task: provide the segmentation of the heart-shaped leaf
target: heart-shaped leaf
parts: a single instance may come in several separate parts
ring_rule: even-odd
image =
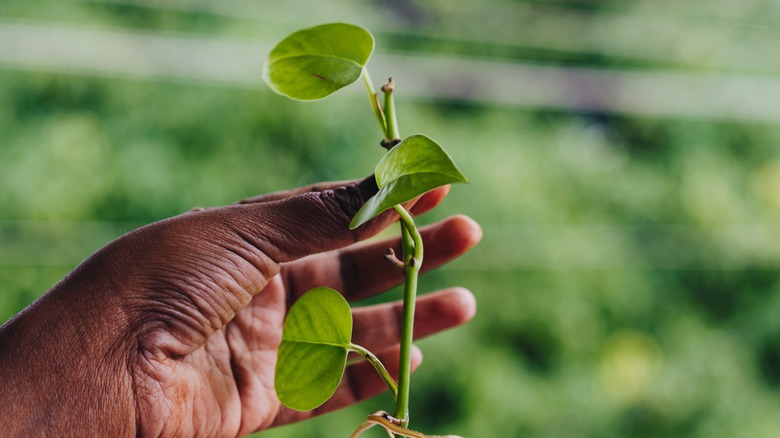
[[[349,228],[354,229],[386,210],[396,205],[413,199],[437,187],[452,183],[468,181],[450,157],[438,143],[426,136],[417,134],[407,138],[390,150],[378,163],[375,170],[375,177],[380,190],[366,202],[353,218]]]
[[[284,323],[282,341],[278,351],[278,358],[275,374],[275,388],[279,399],[284,405],[294,409],[304,411],[313,409],[321,405],[331,397],[339,385],[344,371],[352,330],[352,318],[349,305],[339,292],[326,287],[319,287],[304,294],[290,309]]]
[[[370,32],[358,26],[342,23],[331,23],[297,31],[280,42],[270,53],[264,66],[263,78],[275,92],[299,100],[315,100],[323,98],[357,80],[360,76],[373,50],[374,40]]]

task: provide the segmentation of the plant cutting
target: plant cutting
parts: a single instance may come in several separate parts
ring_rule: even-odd
[[[356,353],[372,364],[395,397],[396,403],[393,414],[382,411],[370,415],[352,434],[354,438],[376,425],[384,428],[390,437],[398,436],[424,438],[430,437],[409,428],[409,403],[413,326],[418,278],[424,255],[422,239],[412,216],[402,205],[433,189],[448,184],[468,181],[443,148],[429,137],[417,134],[401,139],[394,102],[395,84],[391,77],[381,88],[382,97],[376,92],[366,66],[374,48],[374,39],[370,32],[358,26],[342,23],[332,23],[301,30],[290,35],[277,44],[268,55],[263,74],[265,80],[274,91],[293,99],[305,101],[322,99],[361,78],[368,93],[370,105],[381,129],[382,139],[380,143],[386,150],[373,171],[379,191],[352,217],[350,229],[359,227],[386,210],[393,209],[399,216],[403,253],[398,257],[391,248],[387,252],[388,269],[400,269],[404,274],[403,314],[398,382],[395,381],[375,355],[366,349],[351,342],[352,324],[350,307],[339,292],[325,287],[316,288],[306,293],[291,307],[285,320],[275,373],[275,388],[280,401],[288,407],[302,411],[317,408],[332,396],[341,381],[350,351]]]

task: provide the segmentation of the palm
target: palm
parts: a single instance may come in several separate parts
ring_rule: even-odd
[[[240,256],[241,245],[226,246],[224,237],[219,237],[219,246],[238,249],[203,264],[202,256],[188,257],[189,243],[176,241],[168,257],[181,258],[173,278],[200,278],[180,286],[182,295],[190,297],[182,320],[168,329],[173,344],[187,347],[178,354],[174,348],[141,361],[136,370],[136,403],[141,431],[156,435],[215,436],[239,436],[273,426],[290,423],[352,404],[385,390],[384,384],[367,362],[348,366],[346,377],[334,396],[324,405],[310,412],[293,411],[281,405],[274,389],[274,370],[287,308],[302,294],[313,287],[328,286],[340,291],[351,301],[371,296],[398,284],[403,280],[403,274],[384,261],[383,256],[389,246],[401,251],[399,238],[371,243],[362,243],[280,264],[278,274],[268,279]],[[353,341],[377,353],[392,375],[396,372],[401,303],[390,303],[353,310]],[[423,336],[465,322],[474,312],[473,297],[463,289],[454,289],[428,295],[418,300],[415,336]],[[425,269],[434,268],[462,254],[479,240],[480,232],[475,223],[464,217],[456,217],[421,230],[427,249]],[[248,296],[252,285],[263,285],[263,290]],[[190,218],[203,230],[202,218]],[[422,206],[421,211],[436,204],[436,200]],[[179,284],[169,278],[162,285]],[[204,303],[208,312],[200,314]],[[421,361],[417,354],[413,366]],[[215,296],[219,310],[214,311]],[[194,316],[195,327],[189,323]],[[199,301],[209,295],[208,301]]]
[[[383,382],[366,363],[350,366],[345,379],[333,398],[312,412],[297,412],[282,406],[276,396],[273,381],[278,347],[281,341],[282,327],[288,306],[299,296],[311,288],[324,285],[343,291],[348,300],[362,299],[398,284],[403,275],[384,262],[382,255],[388,246],[398,246],[398,241],[384,241],[309,257],[282,265],[281,270],[229,323],[209,337],[205,344],[182,358],[169,360],[167,373],[157,372],[161,393],[148,399],[159,400],[159,406],[150,406],[149,412],[161,414],[155,422],[170,423],[171,419],[182,419],[182,424],[177,431],[192,435],[215,436],[239,436],[276,425],[286,424],[346,406],[385,390]],[[354,309],[354,341],[376,352],[392,374],[396,371],[400,310],[400,302]],[[461,323],[469,319],[474,310],[471,296],[462,290],[453,289],[423,296],[418,303],[416,335],[423,336]],[[422,233],[429,238],[428,268],[434,268],[467,250],[475,241],[471,222],[460,217],[425,229]],[[170,412],[169,405],[178,408],[180,412]]]
[[[158,399],[163,402],[154,412],[168,413],[165,402],[172,400],[163,388],[175,388],[180,397],[175,404],[182,411],[159,421],[168,421],[172,418],[187,419],[178,431],[195,436],[239,436],[271,426],[281,411],[281,405],[276,397],[273,385],[273,374],[285,310],[286,289],[277,277],[241,312],[230,323],[210,337],[206,344],[183,358],[171,364],[170,381],[161,384],[162,393]]]

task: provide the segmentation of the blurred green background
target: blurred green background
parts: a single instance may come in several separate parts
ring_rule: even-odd
[[[429,433],[456,433],[471,437],[774,437],[780,430],[780,202],[780,4],[771,1],[677,0],[360,1],[356,0],[272,2],[183,0],[3,0],[0,4],[0,323],[41,295],[93,251],[130,229],[200,206],[227,204],[251,195],[320,181],[356,178],[369,174],[380,154],[378,129],[359,83],[322,102],[299,104],[273,94],[260,82],[261,63],[273,43],[298,28],[330,21],[346,21],[366,26],[376,34],[378,49],[368,67],[375,80],[396,77],[401,134],[424,132],[444,144],[473,183],[454,187],[444,205],[420,219],[424,224],[461,212],[481,222],[486,238],[472,253],[421,279],[423,292],[458,284],[472,289],[480,312],[470,325],[421,342],[427,360],[415,375],[411,405],[413,424]],[[393,406],[386,395],[317,420],[262,433],[262,437],[346,437],[367,413]]]

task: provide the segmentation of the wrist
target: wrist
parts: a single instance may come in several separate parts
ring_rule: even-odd
[[[93,436],[108,434],[119,436],[134,434],[135,421],[132,406],[130,378],[122,352],[94,339],[108,341],[109,335],[104,332],[105,326],[90,317],[97,309],[90,309],[77,314],[65,299],[73,298],[60,291],[53,290],[0,328],[0,405],[4,406],[4,415],[0,416],[0,428],[6,436],[73,435]],[[101,336],[92,336],[98,331],[106,334]]]

